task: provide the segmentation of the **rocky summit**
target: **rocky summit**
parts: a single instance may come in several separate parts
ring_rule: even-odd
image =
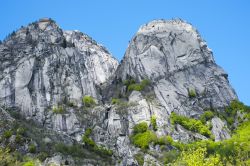
[[[1,146],[0,155],[3,159],[0,164],[11,165],[12,161],[20,165],[30,164],[37,165],[122,165],[150,165],[181,164],[180,158],[184,156],[187,148],[198,142],[210,143],[217,147],[234,138],[233,132],[243,123],[247,121],[249,108],[237,100],[237,95],[229,83],[227,73],[215,63],[212,51],[201,37],[197,30],[190,24],[179,19],[173,20],[155,20],[140,27],[130,42],[124,57],[120,63],[113,57],[105,47],[99,44],[89,36],[79,31],[64,31],[52,19],[43,18],[10,34],[0,45],[0,122]],[[15,156],[10,162],[6,156],[18,154],[28,159],[21,159]],[[220,154],[222,162],[218,161],[217,165],[223,164],[223,154]],[[218,153],[215,149],[212,154]]]

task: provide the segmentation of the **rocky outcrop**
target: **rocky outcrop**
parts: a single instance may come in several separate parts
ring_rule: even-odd
[[[0,104],[12,107],[19,107],[24,115],[33,119],[42,124],[46,122],[48,113],[47,109],[63,101],[67,101],[74,102],[75,105],[80,105],[83,95],[90,95],[98,99],[102,99],[98,90],[98,86],[106,81],[115,71],[118,63],[109,53],[104,47],[98,44],[88,36],[78,31],[63,31],[57,26],[53,20],[49,19],[42,19],[37,22],[31,24],[26,27],[23,27],[6,39],[4,43],[0,45],[0,57],[2,62],[0,66]]]
[[[229,84],[226,73],[215,63],[211,49],[208,48],[206,43],[195,29],[189,24],[181,20],[173,20],[169,21],[161,20],[156,20],[142,26],[131,41],[127,50],[125,56],[116,73],[116,76],[124,80],[130,77],[135,78],[138,80],[147,79],[151,80],[154,84],[154,91],[157,99],[166,110],[167,114],[169,114],[173,111],[183,115],[196,117],[203,112],[204,108],[212,108],[219,109],[228,105],[230,101],[237,98],[236,94]],[[189,94],[190,89],[196,92],[196,98],[190,99]]]
[[[215,117],[211,120],[212,126],[212,132],[215,137],[215,140],[216,142],[221,140],[228,139],[230,138],[230,134],[228,133],[230,133],[229,129],[228,129],[226,124],[221,119],[217,117]]]
[[[92,129],[91,137],[98,146],[103,146],[112,150],[116,165],[137,165],[138,163],[133,157],[141,150],[132,145],[130,141],[134,126],[142,122],[146,122],[152,131],[151,117],[156,118],[157,131],[153,131],[158,137],[169,135],[176,141],[187,143],[191,141],[209,139],[203,135],[189,131],[180,125],[172,125],[170,118],[172,112],[197,119],[203,114],[205,109],[212,109],[220,113],[233,100],[238,98],[230,85],[226,73],[215,63],[212,52],[196,30],[190,24],[180,20],[156,20],[142,26],[132,39],[126,52],[125,56],[119,66],[117,62],[104,47],[98,44],[88,36],[78,31],[63,31],[53,20],[45,18],[20,29],[5,40],[0,46],[0,94],[0,105],[20,111],[21,115],[27,120],[33,120],[41,126],[68,138],[73,142],[82,143],[82,136],[88,128]],[[226,139],[230,137],[226,124],[221,119],[214,117],[211,121],[213,134],[216,141]],[[129,79],[133,79],[138,83],[145,79],[151,81],[147,90],[137,91],[128,89],[122,82]],[[73,159],[58,155],[47,159],[45,163],[63,164],[67,161],[75,165]],[[87,108],[82,105],[82,98],[85,94],[94,97],[97,105]],[[154,156],[146,154],[144,158],[144,165],[162,165]],[[110,99],[119,96],[123,104],[111,104]],[[4,109],[0,113],[1,117],[14,120]],[[160,147],[149,146],[150,150],[157,154],[161,152]],[[59,113],[53,112],[53,108],[63,106],[63,112]],[[92,164],[95,162],[86,160],[85,164]],[[52,142],[51,138],[46,138],[46,142]],[[173,147],[162,147],[170,150]]]

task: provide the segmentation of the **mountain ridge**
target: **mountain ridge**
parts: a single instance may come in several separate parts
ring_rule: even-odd
[[[105,47],[99,44],[87,35],[77,31],[63,31],[52,19],[44,18],[18,30],[0,44],[0,56],[2,63],[0,67],[0,104],[4,114],[1,121],[7,120],[7,128],[11,128],[12,118],[20,125],[26,126],[31,140],[24,143],[15,147],[24,154],[28,153],[27,146],[32,144],[40,153],[45,152],[49,155],[42,164],[70,162],[70,165],[102,165],[95,157],[100,159],[108,165],[139,165],[138,154],[144,154],[143,161],[145,166],[151,160],[157,165],[162,165],[161,156],[172,149],[178,149],[178,142],[185,143],[202,140],[210,140],[221,141],[230,138],[232,125],[237,126],[241,123],[236,121],[230,125],[224,118],[225,109],[238,100],[237,94],[231,86],[224,70],[216,64],[211,50],[195,28],[190,24],[181,20],[155,20],[141,26],[130,42],[124,57],[120,63],[111,55]],[[61,146],[72,146],[78,148],[80,154],[70,154],[56,148],[59,141]],[[31,131],[40,129],[45,131],[44,139],[35,136]],[[158,145],[160,138],[166,138],[173,143],[162,143],[165,150],[161,150]],[[83,153],[97,155],[75,160],[71,155],[77,156]],[[55,144],[54,148],[43,150],[44,146],[49,143]],[[244,121],[243,115],[239,114],[232,115]],[[4,146],[9,142],[9,138],[0,143]],[[146,152],[148,149],[159,156],[158,157]],[[237,103],[244,110],[248,108]],[[27,124],[34,123],[34,129]],[[7,131],[0,130],[1,134]],[[139,132],[135,133],[138,127]],[[14,138],[18,134],[13,134]],[[17,133],[14,129],[10,129]]]

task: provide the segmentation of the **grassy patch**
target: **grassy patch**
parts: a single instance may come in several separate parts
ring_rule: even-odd
[[[93,97],[89,96],[84,96],[82,100],[85,107],[92,107],[96,105],[96,103]]]
[[[154,131],[157,131],[157,127],[158,129],[157,124],[157,120],[155,115],[153,115],[150,120],[152,127]]]
[[[56,105],[58,106],[53,106],[52,111],[54,112],[52,113],[58,114],[62,114],[66,112],[65,108],[61,105]]]
[[[197,95],[195,89],[189,89],[188,92],[188,96],[191,98],[195,98]]]

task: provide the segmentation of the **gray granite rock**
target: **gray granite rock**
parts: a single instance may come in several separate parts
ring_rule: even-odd
[[[226,139],[228,139],[232,136],[230,136],[230,132],[228,128],[227,127],[226,123],[221,120],[220,118],[216,117],[215,117],[211,120],[212,126],[212,132],[215,137],[215,140],[216,142],[219,141]]]
[[[172,112],[188,117],[197,118],[208,108],[221,111],[233,100],[237,98],[236,93],[230,85],[225,71],[215,63],[212,52],[196,30],[192,25],[181,20],[156,20],[143,25],[135,35],[129,45],[124,58],[120,64],[115,60],[105,48],[86,35],[78,31],[63,31],[53,20],[45,18],[20,29],[5,40],[0,46],[0,105],[17,109],[27,119],[31,119],[43,127],[55,131],[60,135],[70,138],[78,143],[82,143],[82,136],[88,127],[92,129],[91,138],[100,146],[113,150],[113,158],[117,161],[115,165],[138,165],[133,156],[140,150],[131,144],[130,139],[134,125],[145,121],[152,130],[151,117],[156,117],[157,130],[155,135],[160,136],[171,135],[175,141],[189,142],[208,138],[197,133],[191,132],[179,125],[173,126],[170,122],[170,116]],[[148,78],[151,82],[149,92],[140,92],[136,91],[128,92],[121,82],[132,77],[138,82]],[[220,119],[215,117],[211,121],[213,133],[216,141],[229,138],[229,132],[224,122]],[[127,99],[127,106],[123,109],[118,105],[110,104],[111,97],[117,91]],[[86,95],[90,95],[96,100],[97,106],[90,108],[82,108],[82,98]],[[63,156],[57,155],[45,161],[45,165],[51,163],[62,165],[65,160]],[[144,165],[162,165],[152,156],[147,154],[144,158]],[[9,113],[0,107],[0,118],[14,120]],[[52,107],[65,105],[65,112],[58,114],[53,112]],[[161,148],[151,146],[150,150],[159,153]],[[196,96],[190,97],[189,93],[191,90],[195,92]],[[148,99],[147,93],[153,94],[153,99]],[[87,166],[95,162],[85,160]],[[52,141],[45,138],[45,142]]]
[[[97,88],[108,79],[115,71],[118,63],[103,46],[98,44],[88,36],[78,31],[63,31],[57,26],[53,20],[47,19],[42,19],[22,28],[6,39],[4,43],[0,45],[0,58],[2,62],[0,66],[0,104],[12,107],[19,107],[23,115],[28,118],[31,118],[42,124],[46,123],[47,119],[48,109],[49,109],[65,100],[73,102],[77,105],[81,104],[83,96],[90,95],[98,100],[102,98]]]

